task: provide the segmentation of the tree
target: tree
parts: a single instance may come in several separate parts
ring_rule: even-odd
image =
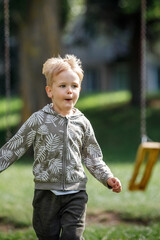
[[[129,44],[129,50],[128,59],[130,67],[130,88],[132,95],[132,105],[140,105],[140,92],[139,90],[141,86],[140,81],[140,64],[141,50],[140,46],[141,36],[140,34],[141,30],[140,25],[141,27],[141,0],[135,0],[137,1],[129,0],[116,0],[112,1],[100,0],[86,0],[87,11],[86,12],[86,27],[91,37],[95,36],[99,30],[101,22],[106,23],[106,26],[110,25],[110,28],[114,29],[115,27],[121,29],[130,28],[131,36]],[[148,41],[153,43],[155,36],[159,37],[160,28],[158,24],[160,20],[160,0],[146,0],[147,4],[147,37]],[[102,29],[105,31],[105,28]]]
[[[20,72],[20,89],[24,104],[23,119],[28,118],[32,113],[40,108],[45,105],[47,101],[47,97],[45,93],[45,80],[42,74],[42,67],[45,60],[49,57],[56,56],[60,51],[60,44],[59,46],[60,38],[59,11],[59,0],[45,0],[47,1],[39,0],[32,0],[30,4],[28,15],[26,21],[21,21],[19,31],[20,55],[20,64],[19,68]]]
[[[45,92],[45,79],[42,73],[42,68],[43,64],[49,57],[56,56],[60,53],[60,45],[61,31],[65,24],[68,14],[69,8],[67,0],[24,0],[22,1],[10,0],[10,35],[11,39],[15,38],[18,43],[18,54],[19,58],[18,65],[19,76],[20,94],[23,100],[24,104],[23,112],[22,116],[22,120],[26,120],[31,114],[39,109],[45,105],[49,101]],[[0,20],[3,24],[3,7],[0,11]]]

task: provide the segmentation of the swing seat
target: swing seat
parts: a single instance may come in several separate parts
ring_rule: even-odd
[[[160,143],[158,142],[143,142],[145,143],[141,143],[138,149],[136,159],[134,171],[131,179],[129,183],[129,190],[132,191],[136,190],[140,190],[144,191],[146,187],[148,182],[151,175],[152,169],[158,158],[160,151]],[[142,163],[145,163],[146,165],[144,171],[140,180],[136,182],[140,168]]]

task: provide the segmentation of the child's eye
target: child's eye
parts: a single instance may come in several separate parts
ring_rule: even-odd
[[[65,86],[64,84],[59,86],[62,88],[66,87]]]
[[[77,88],[79,86],[76,85],[72,85],[73,88]]]

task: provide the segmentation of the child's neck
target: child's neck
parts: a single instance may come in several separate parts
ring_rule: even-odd
[[[70,111],[65,113],[63,112],[56,111],[54,108],[54,104],[53,106],[53,110],[59,114],[64,117],[68,117],[74,115],[75,111],[75,109],[71,109]]]
[[[69,113],[63,114],[60,113],[60,115],[62,115],[64,117],[68,117],[73,115],[75,111],[72,109]]]

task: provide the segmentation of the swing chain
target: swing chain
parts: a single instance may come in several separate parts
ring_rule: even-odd
[[[147,81],[146,76],[146,0],[141,0],[141,70],[140,74],[141,86],[141,91],[140,95],[141,103],[140,101],[141,107],[141,140],[142,142],[146,142],[148,138],[147,136],[146,129],[146,79]]]
[[[6,137],[8,141],[11,136],[11,133],[9,125],[10,105],[10,85],[10,45],[9,41],[10,37],[10,31],[9,27],[10,23],[9,18],[9,0],[4,0],[4,45],[5,57],[4,55],[5,61],[5,81],[6,99],[6,105],[7,103],[6,112],[6,122],[7,128]]]

